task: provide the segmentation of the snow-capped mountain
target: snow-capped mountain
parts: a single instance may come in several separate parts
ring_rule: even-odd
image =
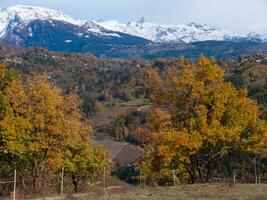
[[[56,51],[79,52],[92,51],[97,51],[107,50],[116,46],[124,46],[143,45],[149,43],[151,41],[135,36],[106,29],[98,24],[97,21],[81,20],[75,19],[64,14],[64,13],[50,9],[33,6],[18,5],[5,8],[0,11],[0,41],[14,45],[24,46],[22,47],[37,46],[44,47]]]
[[[114,20],[108,21],[78,20],[66,15],[62,12],[40,7],[22,5],[10,6],[12,7],[5,8],[0,11],[0,38],[4,37],[9,30],[19,26],[21,27],[26,25],[35,20],[52,22],[57,21],[74,25],[80,27],[89,32],[101,35],[120,37],[119,33],[113,33],[116,32],[123,33],[144,38],[156,42],[180,42],[182,41],[187,43],[192,42],[213,40],[217,41],[228,40],[239,38],[257,39],[261,41],[265,41],[267,37],[256,33],[252,33],[248,35],[240,35],[226,31],[216,27],[205,24],[199,24],[195,23],[174,25],[169,25],[167,24],[163,25],[147,22],[142,17],[138,22],[121,23]]]
[[[4,35],[9,25],[13,22],[13,26],[20,23],[21,24],[27,24],[34,20],[54,20],[66,22],[71,24],[80,25],[84,24],[86,22],[82,20],[77,20],[68,16],[61,12],[50,9],[48,9],[40,7],[31,6],[19,5],[15,5],[17,6],[12,6],[7,8],[3,8],[0,12],[0,36]]]
[[[84,26],[88,28],[88,31],[97,32],[95,33],[100,33],[103,28],[96,24],[92,21],[82,20],[75,19],[71,17],[66,15],[62,12],[51,9],[49,9],[41,7],[33,6],[20,5],[16,5],[7,8],[3,8],[0,12],[0,37],[3,37],[6,33],[8,29],[8,28],[18,26],[16,25],[24,26],[35,20],[46,21],[48,21],[52,23],[54,21],[59,21],[81,27]]]
[[[159,55],[171,55],[175,52],[197,46],[201,49],[201,44],[191,43],[194,42],[212,41],[215,46],[220,45],[217,41],[230,42],[241,42],[245,43],[250,42],[262,43],[267,41],[267,36],[256,33],[251,33],[247,35],[241,35],[220,29],[216,27],[205,24],[199,24],[195,23],[174,25],[163,25],[147,22],[142,17],[138,22],[121,23],[117,21],[89,20],[84,20],[76,19],[66,15],[62,12],[50,9],[33,6],[18,5],[0,9],[0,42],[25,47],[40,46],[54,51],[75,52],[90,52],[100,56],[112,55],[123,57],[130,54],[138,57],[139,54],[153,54],[157,51]],[[231,48],[228,52],[233,52]],[[236,47],[237,43],[232,45]]]
[[[187,43],[192,42],[201,41],[214,40],[219,41],[237,37],[242,37],[242,36],[205,24],[199,24],[195,23],[175,25],[160,25],[153,23],[146,22],[144,18],[142,18],[136,22],[130,22],[126,24],[121,23],[117,21],[111,21],[101,22],[100,25],[107,29],[115,31],[122,32],[129,34],[134,35],[145,38],[151,40],[155,42],[176,42],[183,41]]]
[[[103,27],[98,24],[97,21],[82,20],[76,19],[66,15],[62,12],[51,9],[41,7],[21,5],[12,6],[7,8],[3,8],[0,12],[0,38],[4,38],[9,31],[17,28],[22,28],[28,25],[33,21],[46,21],[52,24],[56,21],[56,22],[60,22],[73,25],[81,28],[85,31],[90,33],[94,33],[99,35],[106,36],[120,37],[120,35],[115,33],[111,33],[113,30],[107,30]],[[30,29],[29,34],[32,35],[31,31]]]
[[[266,42],[267,40],[267,35],[261,34],[254,32],[249,33],[246,37],[252,39],[250,40],[255,40],[261,42]]]

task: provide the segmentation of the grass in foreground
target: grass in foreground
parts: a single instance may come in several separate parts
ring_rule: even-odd
[[[261,184],[257,185],[249,184],[236,185],[222,184],[202,184],[198,185],[182,185],[178,187],[152,188],[137,188],[127,192],[113,193],[109,190],[106,195],[94,194],[78,195],[75,197],[70,198],[72,199],[87,200],[94,200],[98,199],[103,200],[107,199],[118,200],[181,200],[267,200],[267,184]]]

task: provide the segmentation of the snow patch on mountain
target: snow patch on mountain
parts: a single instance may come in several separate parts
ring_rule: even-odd
[[[102,22],[98,24],[109,30],[117,31],[141,37],[157,42],[180,42],[181,40],[187,43],[192,42],[198,41],[215,40],[225,40],[225,38],[233,38],[238,36],[237,34],[226,31],[213,26],[210,26],[206,24],[199,24],[195,23],[175,25],[167,24],[163,25],[159,25],[154,23],[146,22],[144,18],[142,18],[136,22],[130,22],[126,24],[114,20]]]
[[[87,20],[78,20],[66,15],[62,12],[51,9],[49,9],[41,7],[33,6],[19,5],[15,5],[1,10],[1,16],[0,14],[1,19],[10,19],[15,17],[16,16],[20,17],[21,20],[26,23],[31,21],[34,20],[50,20],[65,21],[65,22],[77,25],[81,25]]]
[[[0,14],[0,37],[2,37],[5,33],[8,27],[12,22],[14,27],[15,26],[19,24],[27,24],[34,20],[37,20],[60,21],[80,26],[84,24],[87,20],[78,20],[68,16],[61,12],[50,9],[40,7],[32,6],[19,5],[15,5],[10,7],[1,9]]]
[[[261,34],[254,32],[252,32],[250,33],[246,36],[252,40],[255,39],[253,40],[257,40],[261,42],[266,42],[267,40],[267,35],[265,34]]]

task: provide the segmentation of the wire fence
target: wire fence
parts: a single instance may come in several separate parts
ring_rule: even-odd
[[[0,185],[7,184],[13,184],[12,187],[12,200],[16,200],[16,196],[17,182],[18,184],[17,177],[17,172],[15,168],[13,176],[13,180],[0,180]],[[237,176],[235,172],[234,172],[232,177],[228,177],[226,181],[225,180],[225,179],[221,177],[214,178],[210,181],[214,182],[230,182],[234,184],[238,183]],[[106,195],[108,188],[109,190],[108,184],[106,179],[108,175],[104,166],[103,168],[103,175],[102,180],[98,183],[103,186],[103,190]],[[256,159],[254,162],[254,178],[255,184],[259,184],[264,183],[261,179],[259,172],[257,168]],[[64,181],[64,166],[61,170],[60,175],[60,195],[63,196],[65,191],[64,190],[64,186],[65,182]],[[141,169],[139,169],[139,176],[137,176],[139,180],[138,181],[141,187],[143,184],[143,186],[147,184],[146,182],[146,178],[143,173]],[[171,170],[173,185],[175,186],[179,183],[179,179],[176,175],[174,170]],[[23,181],[31,181],[35,180],[30,178],[28,179],[23,179]]]
[[[13,198],[11,199],[15,200],[16,198],[16,191],[17,177],[17,173],[15,168],[14,172],[14,176],[13,180],[4,181],[0,181],[0,184],[12,184],[13,182],[13,195],[12,193]]]
[[[16,200],[16,196],[17,180],[17,172],[15,168],[13,176],[13,180],[0,180],[0,185],[3,184],[13,184],[12,199],[12,200]],[[60,182],[60,195],[63,196],[64,194],[64,166],[61,171]],[[103,167],[103,188],[105,194],[106,192],[106,169],[107,168]],[[35,179],[24,179],[24,181],[32,181]]]

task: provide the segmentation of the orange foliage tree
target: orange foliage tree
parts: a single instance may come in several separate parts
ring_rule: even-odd
[[[183,177],[189,177],[192,183],[197,181],[206,182],[213,176],[216,169],[217,162],[231,152],[257,152],[264,144],[266,140],[267,132],[266,124],[259,117],[259,107],[255,101],[247,97],[246,90],[236,90],[231,83],[224,82],[224,72],[214,61],[201,56],[195,64],[191,64],[184,59],[181,59],[181,69],[170,69],[168,72],[168,78],[164,80],[160,77],[156,70],[152,69],[147,70],[148,76],[147,86],[150,93],[150,97],[155,106],[154,110],[148,119],[148,125],[147,130],[152,133],[149,146],[151,150],[149,152],[150,158],[148,163],[150,172],[159,173],[167,169],[171,169],[176,170],[176,174],[183,173]],[[144,167],[146,162],[142,161]]]
[[[4,65],[0,65],[0,109],[1,113],[0,118],[0,138],[1,172],[5,171],[7,175],[12,169],[17,168],[18,174],[23,183],[31,183],[31,189],[35,192],[39,191],[58,174],[62,167],[64,167],[67,175],[71,177],[75,191],[77,191],[80,182],[84,180],[95,180],[102,172],[104,167],[108,165],[108,156],[106,151],[101,148],[94,149],[91,144],[90,134],[92,129],[89,121],[85,119],[80,110],[80,106],[78,98],[75,94],[63,95],[60,89],[46,80],[44,76],[35,76],[28,79],[24,85],[18,75],[14,72],[6,69]]]

